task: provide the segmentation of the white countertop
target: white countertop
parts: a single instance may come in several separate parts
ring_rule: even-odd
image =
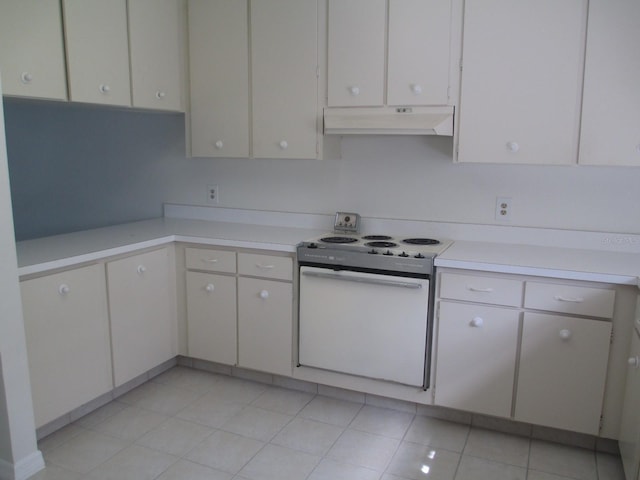
[[[17,242],[18,270],[20,276],[35,274],[136,251],[140,249],[163,245],[176,241],[200,244],[269,250],[294,253],[297,243],[324,234],[329,228],[322,228],[326,219],[320,218],[306,223],[297,218],[286,226],[260,224],[260,218],[254,223],[255,216],[252,212],[250,218],[241,218],[245,223],[172,217],[164,217],[31,240]],[[453,244],[435,260],[435,266],[540,276],[640,286],[640,253],[603,250],[593,250],[483,241],[455,240]]]
[[[248,224],[173,218],[159,218],[148,220],[25,241],[17,242],[18,272],[20,276],[32,274],[92,261],[141,249],[165,244],[176,241],[202,244],[271,250],[272,251],[295,252],[295,246],[301,241],[318,236],[326,230]]]
[[[505,273],[509,273],[621,284],[640,286],[640,254],[634,253],[527,245],[468,241],[457,241],[435,260],[435,266]]]

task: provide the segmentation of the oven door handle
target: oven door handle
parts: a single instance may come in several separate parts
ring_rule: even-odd
[[[368,284],[415,289],[421,289],[423,284],[410,282],[402,282],[390,280],[374,279],[352,276],[347,276],[329,273],[315,272],[303,271],[302,275],[310,277],[324,278],[329,279],[355,282]]]

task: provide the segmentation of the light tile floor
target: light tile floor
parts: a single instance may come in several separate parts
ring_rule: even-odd
[[[617,456],[519,437],[394,410],[307,393],[181,367],[176,367],[44,439],[39,444],[48,466],[32,480],[371,480],[568,480],[623,480],[622,466]]]

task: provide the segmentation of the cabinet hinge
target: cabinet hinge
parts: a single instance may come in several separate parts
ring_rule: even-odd
[[[320,148],[319,141],[316,141],[316,154],[319,154],[320,152]]]
[[[603,427],[604,417],[603,415],[600,416],[599,425],[599,431],[601,431]]]
[[[462,59],[459,64],[460,71],[462,72],[463,70],[463,64]]]
[[[614,331],[612,328],[610,336],[610,344],[613,344],[614,338]]]
[[[316,68],[316,77],[319,78],[320,76],[320,68],[318,65]]]

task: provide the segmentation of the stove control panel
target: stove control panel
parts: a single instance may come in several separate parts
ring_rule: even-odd
[[[352,233],[358,233],[360,228],[360,215],[356,213],[342,212],[337,212],[335,217],[334,226],[334,230],[336,231]]]

